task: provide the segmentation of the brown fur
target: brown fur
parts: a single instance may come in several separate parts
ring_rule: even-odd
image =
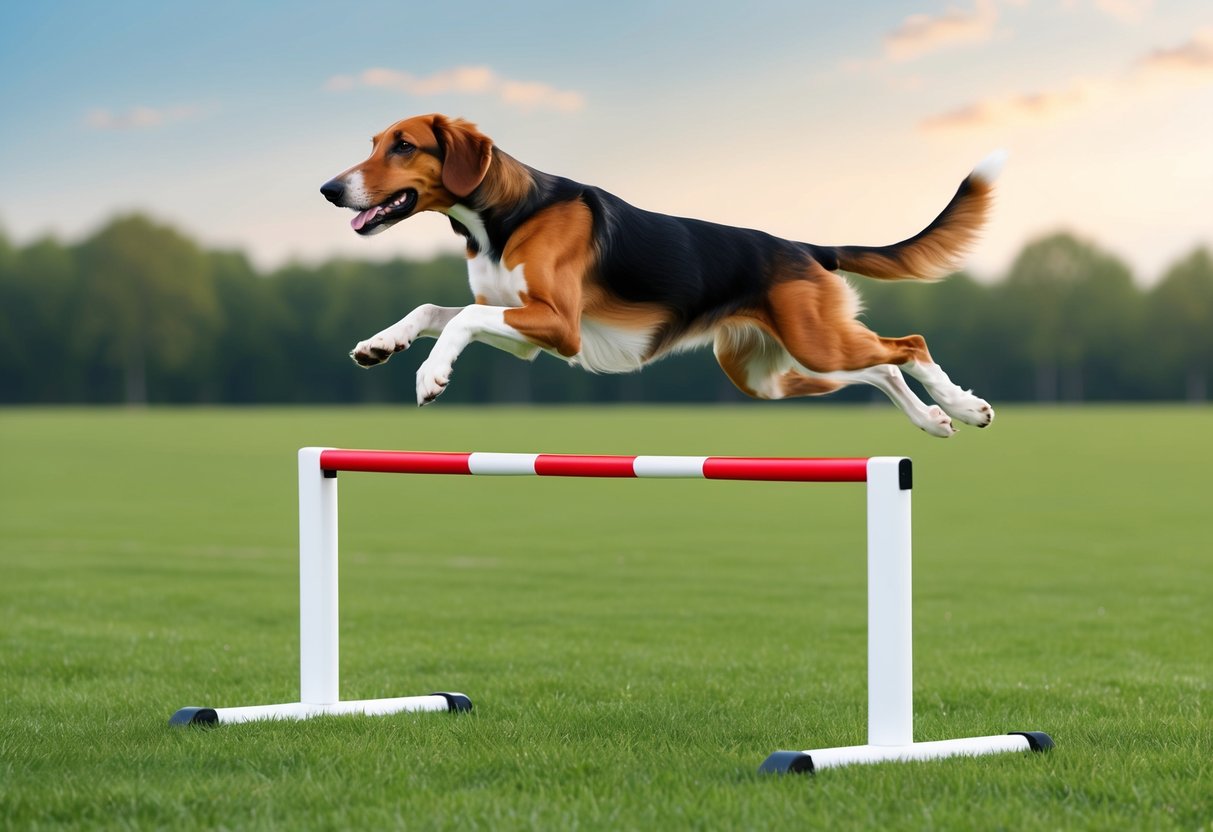
[[[596,279],[592,271],[587,271],[582,281],[582,314],[587,317],[618,328],[638,330],[658,330],[668,325],[671,315],[669,311],[655,304],[635,303],[622,300],[609,293]]]
[[[890,249],[892,253],[843,247],[838,250],[840,269],[875,278],[889,280],[915,279],[920,280],[937,280],[956,270],[964,254],[970,250],[986,221],[992,202],[992,185],[979,178],[970,176],[965,183],[969,190],[952,205],[936,228],[925,234]]]
[[[500,206],[515,205],[526,196],[533,184],[532,177],[526,168],[504,152],[494,149],[492,162],[480,187],[478,199],[485,204]]]
[[[582,278],[590,271],[592,246],[592,217],[587,206],[578,202],[565,202],[542,210],[516,230],[502,254],[502,263],[509,270],[523,264],[526,287],[524,306],[505,310],[504,321],[536,345],[554,350],[567,358],[580,352],[580,320],[583,307]]]
[[[931,361],[924,340],[918,334],[897,339],[882,338],[854,319],[849,297],[841,277],[812,262],[805,270],[805,279],[777,283],[768,294],[770,325],[774,336],[797,362],[816,373],[862,369],[879,364],[902,364],[910,360]]]

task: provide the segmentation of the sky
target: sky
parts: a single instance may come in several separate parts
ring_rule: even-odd
[[[340,255],[377,259],[462,250],[444,218],[429,213],[365,240],[349,229],[350,213],[328,205],[317,191],[324,180],[366,157],[371,134],[408,115],[438,111],[475,121],[501,148],[534,167],[604,188],[643,208],[744,226],[818,244],[888,244],[916,233],[942,208],[968,170],[994,148],[1010,151],[993,220],[968,265],[980,278],[998,278],[1025,242],[1057,229],[1072,231],[1123,257],[1146,285],[1195,246],[1213,244],[1213,4],[1206,0],[882,0],[870,2],[704,2],[525,3],[283,2],[90,2],[0,3],[0,230],[21,244],[45,235],[78,241],[118,212],[145,211],[211,246],[245,249],[261,268]]]

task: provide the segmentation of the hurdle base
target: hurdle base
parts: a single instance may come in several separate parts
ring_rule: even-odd
[[[914,743],[908,745],[890,746],[868,745],[830,748],[802,751],[777,751],[768,756],[760,768],[759,773],[812,773],[821,769],[850,765],[927,760],[958,756],[977,756],[999,753],[1048,750],[1053,747],[1052,739],[1044,732],[1024,732],[1003,735]]]
[[[180,709],[169,719],[169,725],[207,725],[239,723],[261,720],[302,720],[318,716],[358,714],[376,716],[402,712],[467,711],[472,709],[472,702],[462,693],[436,693],[431,695],[380,699],[341,701],[332,704],[292,703],[222,708],[188,707]]]

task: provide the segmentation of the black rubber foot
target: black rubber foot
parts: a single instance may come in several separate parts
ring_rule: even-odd
[[[169,725],[183,726],[188,725],[213,725],[218,724],[217,712],[213,708],[191,707],[185,707],[174,713],[170,718]]]
[[[1051,737],[1047,733],[1041,732],[1009,732],[1010,735],[1018,735],[1023,736],[1028,740],[1031,752],[1042,752],[1050,750],[1054,747],[1054,743]]]
[[[787,774],[796,773],[814,773],[814,766],[810,755],[800,751],[777,751],[768,756],[759,769],[759,773]]]
[[[461,693],[436,692],[430,695],[435,695],[444,697],[447,700],[449,712],[455,712],[470,711],[473,707],[471,700],[465,695]]]

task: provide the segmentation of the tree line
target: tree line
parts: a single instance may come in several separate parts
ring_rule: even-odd
[[[293,263],[264,274],[239,251],[205,249],[182,233],[139,214],[116,218],[81,242],[69,245],[48,237],[18,247],[0,232],[0,403],[268,403],[413,402],[413,372],[433,342],[423,342],[379,368],[363,371],[346,357],[350,348],[423,302],[461,306],[469,301],[464,262],[458,257],[376,263],[337,258],[314,266]],[[934,285],[853,279],[864,300],[867,325],[887,336],[921,333],[954,380],[993,401],[1207,400],[1213,368],[1213,257],[1201,247],[1172,265],[1157,284],[1144,290],[1121,260],[1091,243],[1064,232],[1027,243],[1004,276],[990,284],[962,272]],[[632,376],[594,376],[543,354],[530,365],[480,344],[466,350],[443,402],[743,401],[718,368],[709,350],[668,358]],[[850,388],[830,398],[850,401],[871,399],[873,390]]]

